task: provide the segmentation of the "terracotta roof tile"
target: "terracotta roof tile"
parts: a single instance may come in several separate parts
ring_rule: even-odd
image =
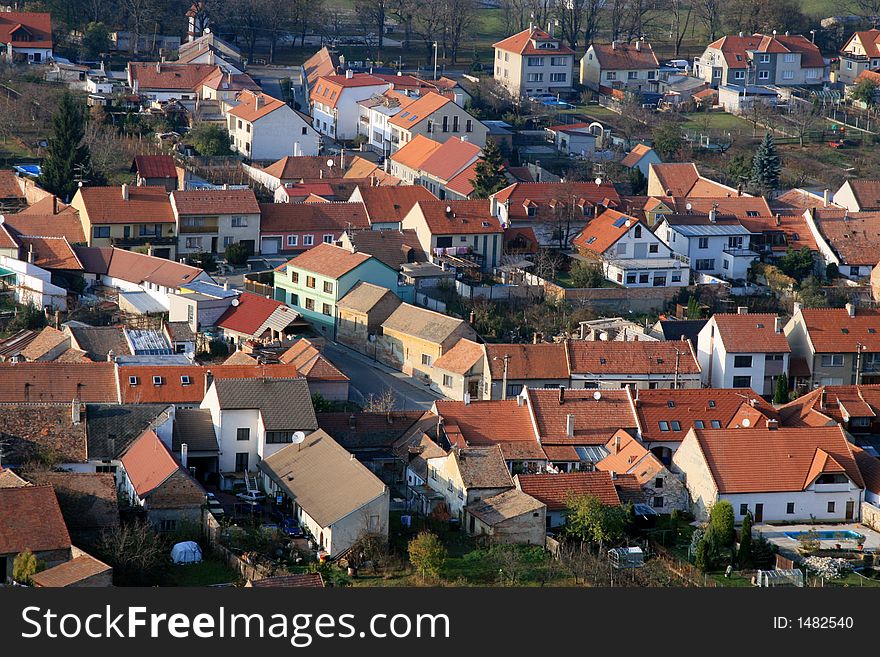
[[[473,401],[469,404],[455,401],[438,400],[435,405],[437,415],[443,420],[443,431],[452,444],[460,446],[487,446],[505,442],[527,441],[537,444],[528,409],[525,405],[520,406],[516,400]]]
[[[295,344],[278,357],[281,362],[295,366],[299,374],[306,377],[306,381],[349,381],[350,379],[323,355],[319,349],[310,341],[301,337]]]
[[[851,449],[865,484],[866,490],[876,493],[880,493],[880,459],[871,455],[856,445],[852,445]]]
[[[86,240],[78,215],[75,211],[43,215],[31,213],[22,213],[6,215],[4,219],[4,226],[11,230],[13,234],[20,236],[31,236],[55,238],[65,238],[69,244],[85,244]]]
[[[75,398],[85,402],[118,402],[118,394],[116,386],[115,367],[114,363],[70,363],[37,362],[13,364],[0,363],[0,403],[68,403]]]
[[[391,230],[369,230],[353,231],[349,238],[358,252],[368,253],[384,263],[393,269],[398,270],[404,263],[427,262],[427,257],[420,244],[415,230],[409,229],[395,231]]]
[[[466,198],[473,194],[474,188],[473,184],[477,174],[477,168],[483,159],[478,159],[455,175],[452,179],[448,180],[445,188]]]
[[[161,187],[144,187],[128,186],[129,199],[125,201],[121,187],[83,187],[78,191],[91,224],[174,223],[175,219],[168,193]]]
[[[643,485],[651,480],[665,468],[661,461],[639,441],[626,431],[620,430],[608,442],[605,447],[609,450],[609,455],[595,464],[595,468],[602,471],[633,475],[638,485]]]
[[[25,12],[0,12],[0,43],[7,44],[11,42],[14,48],[53,48],[51,18],[51,13]],[[22,27],[30,36],[29,40],[21,41],[12,40],[11,35]]]
[[[814,221],[820,233],[839,257],[842,264],[875,266],[880,259],[880,231],[876,230],[880,222],[880,212],[859,212],[853,213],[843,210],[831,210],[822,208],[814,210]]]
[[[63,237],[48,237],[22,236],[17,239],[21,245],[20,249],[23,259],[29,259],[31,252],[33,256],[33,264],[44,269],[53,270],[83,271],[83,266],[67,239]]]
[[[836,309],[802,309],[802,315],[810,341],[816,353],[857,353],[859,343],[864,350],[871,352],[880,351],[880,311],[873,309],[857,309],[855,316],[851,318],[845,308]]]
[[[700,368],[690,343],[678,341],[627,341],[614,342],[574,340],[568,344],[572,372],[582,374],[674,374],[677,370],[679,374],[696,374],[700,372]]]
[[[434,362],[433,367],[443,370],[463,375],[470,371],[472,367],[482,360],[484,354],[482,345],[467,339],[463,338],[456,343],[453,347],[444,353]]]
[[[831,386],[823,386],[806,394],[779,408],[780,419],[785,426],[825,426],[835,423],[847,423],[853,418],[874,418],[880,415],[880,385],[863,385]]]
[[[544,503],[549,511],[564,510],[567,506],[570,497],[575,496],[591,495],[596,497],[604,504],[610,506],[620,506],[620,499],[609,472],[599,471],[552,474],[517,475],[519,489]]]
[[[228,190],[216,189],[208,190],[176,191],[171,194],[172,203],[176,209],[178,215],[233,214],[260,214],[260,207],[252,189],[232,189]]]
[[[496,202],[506,204],[510,221],[526,221],[538,223],[555,212],[550,202],[555,200],[555,204],[572,202],[581,207],[590,207],[606,205],[606,201],[617,207],[621,200],[614,186],[607,182],[597,185],[593,182],[560,182],[558,183],[515,183],[491,195]],[[526,206],[527,201],[535,205],[535,216],[529,216]]]
[[[304,62],[303,67],[309,87],[313,86],[319,77],[324,76],[331,76],[335,74],[338,63],[338,58],[334,55],[332,55],[327,47],[323,47]]]
[[[441,144],[421,135],[416,135],[408,142],[398,150],[389,156],[391,160],[411,169],[417,170],[421,169],[421,165],[441,146]]]
[[[350,78],[345,75],[320,76],[310,91],[310,102],[319,103],[335,108],[347,88],[374,86],[386,89],[390,85],[386,81],[367,73],[356,73]]]
[[[489,200],[479,200],[433,201],[419,201],[412,211],[422,214],[430,231],[434,235],[450,235],[504,233],[498,218],[491,215],[491,209]]]
[[[782,327],[781,318],[774,314],[739,314],[715,313],[710,321],[715,323],[721,340],[727,353],[789,353],[791,349]],[[779,321],[780,330],[776,331],[775,326]]]
[[[693,437],[697,440],[720,494],[798,491],[804,490],[823,472],[844,472],[858,487],[863,488],[864,484],[850,445],[841,427],[823,427],[819,428],[793,428],[738,430],[693,430]]]
[[[572,243],[575,247],[602,255],[622,237],[627,234],[630,228],[641,220],[612,209],[607,209],[598,216],[590,220],[585,228],[572,239]]]
[[[656,164],[652,163],[649,168],[656,176],[666,196],[677,197],[723,197],[736,194],[735,190],[701,176],[695,164],[691,163],[666,163]]]
[[[537,428],[539,440],[542,444],[585,445],[604,445],[619,428],[632,429],[638,426],[628,389],[620,390],[602,390],[598,401],[593,397],[597,390],[579,389],[535,389],[527,388],[526,392]],[[574,436],[569,436],[567,430],[567,415],[572,415],[574,419]]]
[[[166,178],[177,179],[177,172],[176,165],[172,156],[168,155],[136,155],[132,165],[132,170],[137,172],[143,178],[149,179],[156,178]]]
[[[112,567],[85,553],[69,561],[54,567],[38,572],[32,577],[32,581],[35,586],[43,588],[62,587],[68,587],[100,574],[111,571]]]
[[[487,344],[485,345],[490,373],[493,379],[500,380],[504,374],[504,358],[508,355],[508,380],[549,380],[562,379],[567,381],[570,377],[568,354],[565,343],[514,344]]]
[[[12,198],[17,199],[24,200],[25,196],[18,184],[15,172],[10,170],[0,170],[0,199],[8,199]]]
[[[343,160],[341,155],[335,158],[324,156],[301,156],[295,157],[287,156],[262,169],[266,174],[281,181],[316,180],[321,180],[329,178],[343,178],[347,169],[342,166]],[[333,167],[327,165],[328,160],[335,162]]]
[[[166,446],[152,430],[147,430],[136,440],[132,444],[121,458],[121,462],[126,472],[128,479],[138,496],[143,499],[181,468]]]
[[[341,202],[316,204],[266,203],[259,204],[262,213],[260,226],[261,234],[266,235],[281,232],[319,231],[323,230],[342,231],[354,229],[368,229],[370,225],[365,206],[358,202]]]
[[[593,43],[591,46],[602,69],[611,70],[623,69],[628,70],[650,70],[659,68],[659,63],[650,44],[641,41],[633,43],[616,42],[612,44],[603,44]]]
[[[293,267],[331,278],[337,279],[358,267],[373,256],[358,252],[354,253],[334,245],[322,243],[304,252],[284,265],[284,268]]]
[[[265,330],[261,330],[271,318],[280,322],[284,320],[287,314],[292,322],[298,317],[298,313],[279,301],[249,292],[242,292],[237,299],[238,304],[230,305],[216,321],[216,326],[223,329],[256,337],[260,337]]]
[[[284,102],[260,92],[245,90],[236,94],[237,105],[228,110],[227,114],[249,122],[254,122],[279,109],[286,106]]]
[[[542,29],[535,27],[531,27],[493,44],[493,48],[514,52],[522,55],[531,54],[551,55],[556,54],[574,54],[574,51],[566,46]],[[554,49],[539,49],[534,46],[534,41],[551,41],[557,43],[558,47]]]
[[[388,119],[388,123],[407,130],[411,130],[415,126],[419,124],[434,113],[453,101],[449,98],[433,92],[429,92],[420,96],[413,102],[406,106],[406,108]]]
[[[128,67],[129,79],[136,84],[136,93],[142,93],[147,90],[161,90],[193,92],[199,88],[205,79],[214,74],[219,68],[214,64],[182,64],[151,62],[129,62]]]
[[[874,58],[880,57],[880,30],[876,29],[855,32],[850,38],[850,41],[857,39],[859,40],[866,56]],[[841,50],[841,53],[847,52],[845,47],[849,45],[849,40]]]
[[[3,461],[8,464],[25,464],[31,460],[47,455],[51,458],[57,458],[60,463],[85,463],[88,459],[86,425],[82,421],[75,423],[72,418],[71,400],[65,403],[49,404],[19,404],[14,407],[5,406],[0,413],[0,432],[3,436],[4,442]]]
[[[635,166],[642,158],[652,150],[649,146],[639,143],[634,146],[621,162],[622,166],[630,168]]]
[[[513,482],[498,445],[487,447],[468,447],[455,449],[450,452],[449,457],[455,460],[465,489],[482,488],[513,488]]]
[[[47,485],[0,489],[0,555],[14,555],[25,549],[29,549],[34,552],[67,549],[72,545],[53,487]]]

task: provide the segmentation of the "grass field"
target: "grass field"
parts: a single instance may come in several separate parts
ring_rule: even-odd
[[[240,574],[221,561],[209,558],[197,564],[179,565],[172,565],[165,576],[165,586],[189,587],[231,583],[237,582],[240,578]]]

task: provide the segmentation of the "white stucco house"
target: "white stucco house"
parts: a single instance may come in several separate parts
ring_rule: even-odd
[[[308,118],[294,110],[284,102],[262,93],[245,90],[236,95],[236,104],[226,111],[227,127],[232,148],[246,158],[253,160],[277,160],[286,156],[311,156],[319,154],[320,140],[318,133],[312,126]]]
[[[320,133],[339,140],[352,140],[359,134],[360,102],[381,94],[391,88],[391,83],[367,73],[356,74],[350,69],[343,75],[332,75],[319,77],[310,92],[309,100],[314,128]]]

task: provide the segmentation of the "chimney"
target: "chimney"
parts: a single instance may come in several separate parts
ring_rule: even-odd
[[[709,221],[714,224],[717,220],[717,211],[718,205],[714,203],[708,214]]]
[[[845,305],[846,310],[850,318],[851,317],[855,317],[856,313],[856,309],[854,304],[851,302]]]
[[[785,32],[785,36],[787,37],[790,36],[790,31],[786,30]]]
[[[824,410],[826,406],[826,390],[823,386],[820,393],[819,408],[823,410]]]
[[[155,70],[156,68],[156,73],[159,74],[161,73],[161,62],[157,61],[156,63]]]
[[[346,79],[353,79],[353,75],[354,73],[352,69],[347,69],[345,75]]]
[[[781,215],[778,213],[776,213],[775,216],[775,224],[777,227],[781,225]]]
[[[776,334],[781,334],[782,332],[782,321],[781,317],[775,317],[774,320],[774,329]]]
[[[828,207],[830,203],[830,189],[825,188],[823,192],[823,207]]]
[[[778,429],[778,420],[774,419],[768,419],[766,423],[767,430],[774,431]]]
[[[260,109],[262,102],[262,96],[259,94],[255,94],[254,97],[254,101],[255,109]]]
[[[748,307],[746,306],[738,306],[737,309],[737,314],[740,315],[744,315],[748,314]]]
[[[614,481],[617,479],[617,475],[616,471],[612,471],[614,470],[608,472],[612,481]]]
[[[109,349],[107,355],[107,362],[114,362],[115,360],[115,353],[113,349]]]
[[[52,214],[54,215],[58,213],[58,201],[57,196],[53,195],[52,199],[53,201],[53,205]]]
[[[122,193],[122,197],[124,201],[128,201],[129,199],[129,188],[128,184],[122,184],[121,189]]]
[[[524,399],[522,395],[517,395],[517,403],[518,407],[522,407]]]
[[[563,405],[565,400],[565,386],[560,386],[559,391],[558,400],[560,405]]]
[[[574,433],[574,428],[575,414],[566,414],[566,434],[569,438],[573,438],[575,434]]]
[[[796,314],[802,310],[802,303],[800,302],[794,302],[793,307],[793,314]]]
[[[180,462],[183,469],[187,469],[188,459],[188,447],[187,443],[182,443],[180,447]]]
[[[641,40],[637,40],[635,44],[635,47],[636,51],[641,51],[642,44]]]
[[[77,425],[81,422],[81,405],[79,400],[74,398],[71,404],[71,420],[72,424]]]
[[[617,40],[613,40],[611,44],[613,50],[616,50],[618,45],[618,41]]]
[[[620,439],[619,435],[614,437],[613,449],[612,453],[617,455],[620,451]]]
[[[471,397],[469,393],[465,393],[463,401],[464,401],[465,405],[470,405],[471,401]]]
[[[213,381],[213,374],[209,368],[205,373],[205,393],[206,395]]]
[[[223,289],[227,291],[229,290],[229,284],[228,279],[224,281],[223,285]]]

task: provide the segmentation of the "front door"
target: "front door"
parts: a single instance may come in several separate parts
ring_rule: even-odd
[[[235,460],[235,472],[248,472],[249,457],[249,453],[245,452],[243,453],[236,453]]]
[[[213,253],[217,253],[218,241],[218,237],[215,236],[211,238],[211,252]]]
[[[846,502],[845,516],[846,520],[853,520],[854,516],[854,500],[850,500]]]
[[[763,504],[758,502],[755,506],[754,521],[757,522],[762,522],[763,518]]]

